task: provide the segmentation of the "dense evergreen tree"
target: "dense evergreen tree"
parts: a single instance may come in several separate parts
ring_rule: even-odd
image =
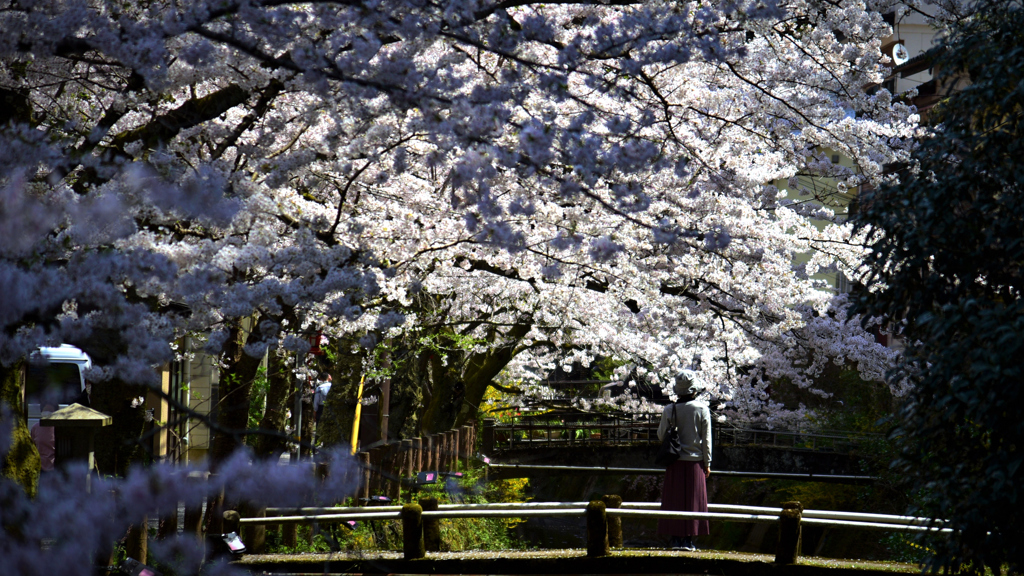
[[[873,233],[868,289],[857,302],[856,311],[885,316],[902,328],[908,345],[900,366],[890,378],[912,382],[912,393],[896,417],[896,436],[903,449],[897,463],[919,490],[922,514],[950,520],[957,535],[936,550],[929,568],[977,571],[1009,564],[1012,573],[1021,571],[1024,498],[1021,486],[1024,428],[1020,413],[1024,360],[1024,196],[1022,115],[1024,111],[1024,9],[1019,1],[986,0],[977,4],[975,15],[954,25],[936,61],[940,83],[952,92],[934,111],[933,127],[924,137],[902,182],[865,195],[857,222]]]

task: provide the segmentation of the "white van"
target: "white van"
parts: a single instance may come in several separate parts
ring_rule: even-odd
[[[79,348],[66,344],[56,347],[43,347],[30,354],[27,365],[24,393],[25,414],[29,428],[37,423],[44,408],[54,411],[69,405],[81,396],[86,390],[85,371],[92,367],[91,358]]]

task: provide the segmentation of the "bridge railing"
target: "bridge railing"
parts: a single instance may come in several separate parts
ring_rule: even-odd
[[[526,418],[513,423],[499,423],[489,419],[484,422],[482,451],[489,453],[496,451],[581,445],[631,445],[639,443],[658,443],[657,432],[661,417],[660,413],[642,413],[629,415],[544,415]],[[842,431],[771,430],[741,425],[713,425],[714,443],[721,446],[775,446],[798,450],[849,452],[867,443],[881,439],[884,435]]]
[[[829,432],[796,430],[768,430],[738,426],[722,426],[715,429],[715,440],[718,445],[729,446],[774,446],[800,450],[848,452],[871,442],[881,439],[885,435],[840,431]]]
[[[498,423],[489,419],[484,421],[483,450],[511,450],[535,447],[549,447],[596,444],[605,445],[622,445],[657,442],[657,430],[662,415],[651,413],[628,415],[553,415],[549,417],[529,417],[513,423]]]
[[[752,523],[778,523],[780,536],[776,557],[777,563],[795,563],[799,555],[800,530],[802,524],[819,526],[902,532],[951,533],[952,529],[944,527],[945,521],[918,517],[822,510],[804,510],[799,502],[787,502],[780,508],[709,504],[707,513],[663,511],[657,502],[622,502],[618,496],[606,496],[603,501],[481,504],[438,504],[435,499],[421,500],[419,504],[406,504],[402,506],[306,508],[267,508],[265,517],[240,517],[233,510],[225,513],[226,530],[238,531],[241,526],[275,524],[314,524],[385,520],[401,520],[403,528],[403,553],[406,559],[424,558],[428,551],[435,552],[440,550],[438,522],[445,519],[470,518],[585,517],[587,526],[588,556],[602,556],[610,553],[610,547],[622,547],[621,518],[672,519],[695,519],[713,521]],[[235,527],[227,524],[229,516],[234,519]]]

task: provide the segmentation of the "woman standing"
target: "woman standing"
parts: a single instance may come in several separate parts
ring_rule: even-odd
[[[676,425],[682,449],[680,458],[667,468],[664,480],[661,509],[671,511],[707,512],[706,478],[710,475],[711,451],[712,451],[710,413],[708,405],[698,400],[697,396],[702,389],[697,380],[696,372],[684,369],[675,379],[674,391],[678,399],[677,403],[665,407],[658,432],[659,440],[663,439],[672,426]],[[696,550],[693,537],[709,533],[709,522],[705,520],[661,519],[658,524],[658,533],[670,535],[672,547],[691,551]]]

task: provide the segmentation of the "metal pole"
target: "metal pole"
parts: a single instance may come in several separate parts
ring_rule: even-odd
[[[298,463],[300,458],[301,452],[300,446],[302,439],[302,405],[303,381],[299,378],[295,378],[295,395],[293,411],[293,422],[295,429],[296,448],[295,446],[293,463]],[[302,369],[305,365],[305,353],[299,353],[297,360],[297,368]]]
[[[192,348],[192,343],[190,335],[186,335],[184,339],[185,355],[185,373],[184,375],[187,392],[180,393],[181,403],[185,406],[186,410],[190,410],[191,406],[192,376],[192,360],[191,356]],[[184,420],[180,426],[180,437],[184,444],[184,458],[179,457],[179,464],[188,464],[188,457],[191,444],[190,440],[191,420]],[[181,441],[179,441],[179,446],[181,445]]]
[[[378,409],[380,425],[380,440],[383,445],[387,445],[388,441],[389,414],[390,390],[391,379],[389,375],[381,380],[381,394]],[[386,350],[383,354],[383,362],[386,372],[390,367],[390,360],[388,352]]]
[[[364,387],[365,373],[361,378],[358,387],[353,426],[351,437],[351,454],[356,454],[358,447],[359,430],[361,414],[361,404]]]

